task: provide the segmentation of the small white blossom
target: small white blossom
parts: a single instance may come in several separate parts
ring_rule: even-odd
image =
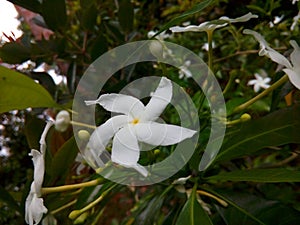
[[[300,0],[292,0],[292,4],[294,4]]]
[[[149,102],[146,106],[138,99],[134,97],[122,94],[105,94],[100,96],[99,99],[92,101],[85,101],[87,105],[95,104],[99,104],[106,110],[117,113],[121,113],[121,115],[114,116],[98,127],[96,129],[92,134],[87,146],[89,150],[101,154],[111,139],[113,138],[111,160],[113,162],[128,168],[133,168],[146,177],[148,175],[148,171],[142,166],[138,162],[140,155],[139,141],[140,142],[156,146],[161,145],[173,145],[193,136],[197,132],[192,130],[178,126],[155,122],[170,102],[172,98],[172,82],[166,78],[162,78],[157,88],[153,94]]]
[[[188,68],[191,64],[191,62],[192,61],[188,60],[186,61],[185,61],[183,65],[179,67],[179,77],[181,80],[184,76],[188,78],[192,77],[192,73],[191,72]]]
[[[182,27],[178,26],[171,27],[170,30],[175,33],[178,32],[189,32],[189,31],[193,32],[212,31],[218,28],[224,27],[225,26],[229,24],[227,23],[245,22],[251,19],[252,18],[256,18],[259,16],[255,15],[253,15],[250,11],[250,13],[234,19],[229,18],[225,16],[221,17],[218,19],[213,21],[209,21],[202,23],[199,25],[191,25]]]
[[[264,38],[258,33],[254,31],[250,30],[244,30],[243,33],[253,35],[258,42],[260,43],[261,51],[260,49],[259,54],[260,56],[264,56],[264,55],[268,57],[273,61],[285,67],[286,68],[282,70],[288,75],[290,82],[297,88],[300,89],[300,60],[299,62],[300,56],[300,49],[296,41],[292,40],[291,39],[290,43],[294,49],[290,56],[290,61],[284,56],[270,47]]]
[[[253,85],[254,87],[254,91],[257,92],[261,89],[261,88],[266,89],[271,86],[268,84],[271,80],[271,78],[267,77],[265,77],[265,78],[261,76],[257,73],[254,74],[254,75],[256,79],[253,79],[249,81],[247,85]]]
[[[55,125],[55,129],[61,132],[62,132],[66,131],[70,123],[70,116],[68,112],[64,110],[60,111],[57,115],[54,123]]]

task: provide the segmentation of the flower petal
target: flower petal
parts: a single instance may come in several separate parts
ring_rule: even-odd
[[[196,131],[178,126],[175,125],[163,124],[155,122],[150,122],[148,123],[141,123],[137,124],[134,126],[135,132],[139,141],[152,145],[157,146],[161,145],[165,146],[168,145],[173,145],[193,136],[196,132]]]
[[[258,18],[258,16],[250,12],[240,17],[233,19],[231,19],[225,16],[219,18],[219,20],[225,20],[231,23],[240,22],[245,22],[253,18]]]
[[[202,30],[199,30],[199,27],[195,25],[192,25],[184,27],[176,26],[169,28],[173,33],[180,32],[188,32],[192,31],[193,32],[198,32]]]
[[[288,59],[278,52],[271,48],[264,38],[263,37],[263,36],[252,30],[246,29],[242,32],[245,34],[249,34],[253,35],[255,39],[259,42],[262,49],[261,50],[259,53],[260,56],[265,55],[271,59],[271,60],[288,68],[290,68],[292,67]]]
[[[283,69],[284,72],[288,75],[289,79],[294,86],[298,89],[300,90],[300,74],[295,71],[291,69]]]
[[[105,94],[100,96],[97,100],[93,101],[85,101],[86,104],[89,105],[98,103],[99,104],[105,109],[112,112],[120,113],[128,115],[131,115],[132,117],[136,117],[142,114],[144,110],[144,106],[142,102],[138,99],[134,97],[128,95],[120,94]]]
[[[290,56],[292,64],[293,64],[293,68],[297,68],[298,70],[298,67],[300,72],[300,49],[296,41],[292,40],[291,39],[290,43],[294,49]],[[300,77],[300,74],[299,75]]]
[[[170,80],[164,77],[162,77],[159,84],[157,88],[153,94],[149,102],[145,107],[145,111],[142,117],[142,120],[147,121],[153,121],[157,119],[159,117],[166,107],[170,102],[172,98],[172,84]]]
[[[26,200],[25,205],[25,220],[28,224],[33,225],[39,224],[43,216],[43,214],[47,213],[48,210],[47,209],[44,205],[43,200],[42,198],[38,198],[36,193],[35,192],[35,185],[33,181],[31,185],[31,190]]]
[[[269,47],[270,48],[266,50],[267,52],[267,54],[266,55],[273,61],[277,63],[286,67],[287,68],[292,68],[292,66],[286,57],[281,54],[273,49]]]
[[[100,155],[107,145],[110,140],[121,127],[128,123],[128,116],[124,115],[119,115],[113,117],[108,120],[103,124],[96,128],[94,132],[93,132],[87,145],[87,148],[89,148],[97,152],[99,152],[99,156]]]
[[[113,139],[113,142],[111,160],[114,162],[124,166],[131,167],[136,165],[139,159],[140,153],[137,138],[129,127],[130,126],[126,126],[118,131]]]
[[[44,157],[42,153],[34,149],[32,149],[30,154],[32,157],[33,162],[34,166],[34,175],[35,191],[38,195],[39,197],[41,193],[41,189],[44,177],[45,166]]]

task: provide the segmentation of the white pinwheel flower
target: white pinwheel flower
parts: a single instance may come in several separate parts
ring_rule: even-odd
[[[191,25],[183,27],[177,26],[171,27],[170,30],[175,33],[178,32],[190,32],[188,31],[195,32],[201,32],[206,31],[204,32],[212,31],[218,28],[224,27],[225,26],[229,24],[227,23],[245,22],[251,19],[252,18],[256,18],[259,16],[252,14],[250,11],[249,13],[237,18],[233,19],[229,18],[225,16],[219,18],[219,19],[211,21],[204,22],[197,26],[198,25]]]
[[[192,73],[188,68],[191,64],[191,62],[192,61],[188,60],[184,62],[182,66],[179,67],[179,78],[182,79],[185,75],[188,78],[192,77]]]
[[[149,102],[146,106],[138,99],[134,97],[122,94],[105,94],[100,96],[97,100],[91,101],[85,101],[87,105],[95,104],[99,104],[105,109],[109,111],[122,114],[114,116],[98,127],[96,129],[92,134],[87,146],[91,150],[101,153],[113,137],[111,158],[112,162],[116,163],[125,167],[135,169],[145,177],[148,175],[148,171],[142,166],[138,162],[140,155],[139,143],[141,142],[156,146],[161,145],[165,146],[175,144],[193,136],[196,132],[196,131],[178,126],[168,124],[164,124],[156,122],[158,118],[172,99],[172,82],[166,78],[162,78],[157,88],[153,94]]]
[[[254,87],[254,91],[257,92],[261,89],[261,88],[266,89],[271,86],[268,84],[271,80],[271,78],[267,77],[265,77],[265,78],[261,76],[257,73],[254,74],[254,75],[256,79],[253,79],[249,81],[247,85],[253,85]]]
[[[290,43],[294,49],[290,56],[290,61],[284,56],[275,50],[271,48],[263,37],[258,33],[252,30],[245,29],[242,33],[254,35],[255,39],[260,43],[261,51],[260,49],[259,53],[260,56],[264,56],[264,55],[268,57],[273,61],[285,67],[283,70],[288,76],[291,82],[296,88],[300,89],[300,49],[296,41],[292,40],[291,39]]]

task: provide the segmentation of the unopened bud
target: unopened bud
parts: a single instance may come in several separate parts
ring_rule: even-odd
[[[86,130],[80,130],[79,129],[78,134],[79,139],[84,140],[82,141],[89,140],[90,136],[90,133]]]
[[[240,119],[242,120],[240,121],[244,121],[242,122],[247,121],[251,119],[251,115],[250,115],[246,113],[242,115],[241,115]]]
[[[66,131],[70,123],[70,116],[68,112],[64,110],[61,111],[57,114],[56,119],[54,123],[55,125],[55,129],[61,132],[62,132]]]

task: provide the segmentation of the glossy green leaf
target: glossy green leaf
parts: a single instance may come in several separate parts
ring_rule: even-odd
[[[42,5],[42,15],[45,21],[49,28],[56,31],[61,29],[65,26],[67,21],[66,8],[65,0],[43,0]]]
[[[131,4],[130,0],[122,0],[121,2],[120,0],[118,15],[120,25],[122,29],[126,32],[128,32],[132,30],[133,26],[134,15],[134,11],[132,3]]]
[[[230,202],[234,202],[233,207],[223,208],[217,206],[218,212],[221,216],[228,224],[233,225],[253,225],[262,224],[267,225],[271,224],[282,225],[289,225],[298,224],[300,217],[300,212],[296,210],[289,206],[283,204],[277,201],[265,199],[259,196],[247,193],[232,191],[228,191],[227,193],[221,194],[226,196],[225,198]],[[242,208],[253,215],[258,220],[253,220],[243,213],[239,208]]]
[[[243,181],[264,182],[300,182],[300,171],[296,171],[283,168],[274,168],[272,169],[260,169],[244,170],[240,170],[229,172],[221,173],[217,175],[209,177],[207,178],[210,180],[234,181]]]
[[[26,139],[30,149],[40,149],[40,145],[39,140],[40,142],[41,135],[43,131],[45,126],[45,122],[42,120],[36,117],[29,115],[27,116],[26,116],[24,132],[25,132]]]
[[[30,59],[30,49],[25,46],[15,42],[11,42],[4,44],[0,49],[0,57],[2,60],[4,62],[12,64],[20,64],[25,61],[29,59]]]
[[[55,180],[59,178],[64,179],[67,174],[69,171],[79,151],[77,145],[76,141],[74,137],[72,137],[57,151],[52,159],[51,166],[51,171],[49,171],[49,173],[52,177],[52,179],[56,179]]]
[[[277,146],[286,144],[291,143],[300,143],[300,122],[299,118],[300,110],[300,105],[295,105],[295,106],[279,110],[259,119],[243,123],[240,127],[235,129],[234,131],[228,130],[224,140],[225,140],[219,154],[218,154],[215,161],[221,161],[228,160],[244,156],[249,155],[259,150],[269,146]]]
[[[22,214],[22,211],[20,207],[14,199],[10,194],[10,193],[6,191],[3,187],[0,186],[0,200],[6,204],[9,208],[14,210],[17,211]]]
[[[186,19],[187,17],[199,12],[200,12],[204,9],[210,5],[215,1],[213,0],[205,0],[198,4],[197,4],[189,10],[179,16],[174,18],[169,22],[164,25],[159,31],[159,32],[155,34],[155,36],[173,26],[178,25]]]
[[[193,188],[193,190],[187,201],[183,207],[179,215],[177,220],[176,225],[212,225],[212,223],[209,217],[197,200],[197,197],[196,188]]]
[[[7,111],[23,109],[31,107],[31,108],[40,107],[58,107],[58,106],[51,96],[42,86],[38,84],[33,80],[22,74],[4,67],[0,66],[0,88],[2,92],[2,95],[0,99],[0,113],[7,112]]]

